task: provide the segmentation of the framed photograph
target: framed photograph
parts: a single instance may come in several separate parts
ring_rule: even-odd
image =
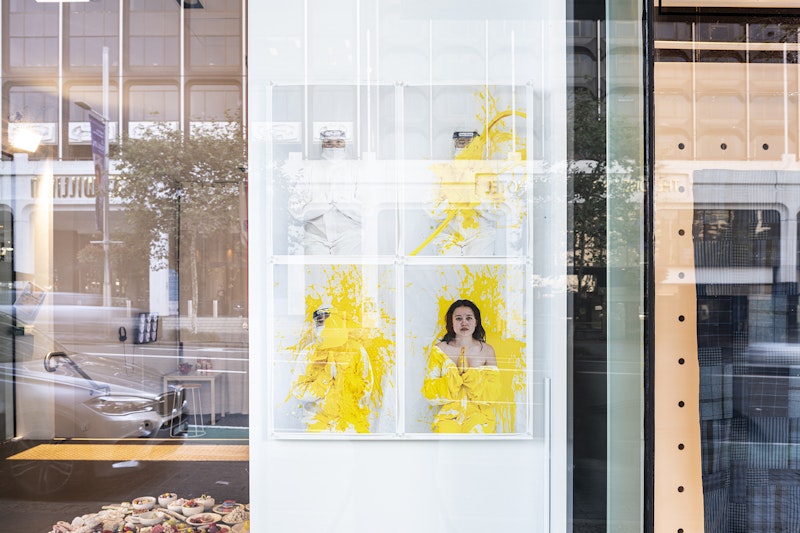
[[[532,352],[527,333],[527,296],[524,290],[525,266],[502,264],[470,264],[466,265],[424,265],[407,267],[405,281],[404,385],[404,432],[410,436],[427,435],[441,437],[509,436],[528,437],[532,434],[530,373]]]
[[[394,279],[392,269],[381,265],[329,265],[280,265],[276,267],[276,331],[281,332],[274,338],[272,393],[274,407],[272,428],[275,436],[316,437],[391,435],[397,432],[397,377],[394,302]]]

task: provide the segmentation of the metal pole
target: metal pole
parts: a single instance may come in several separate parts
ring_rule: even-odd
[[[102,50],[102,110],[104,130],[104,171],[103,190],[100,192],[103,196],[103,209],[102,216],[103,230],[102,237],[104,262],[103,281],[103,307],[111,307],[111,288],[109,254],[110,237],[109,226],[109,177],[110,172],[109,165],[109,77],[109,49],[105,45]]]

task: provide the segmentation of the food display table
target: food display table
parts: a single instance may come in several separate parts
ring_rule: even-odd
[[[76,517],[70,522],[61,521],[54,525],[50,533],[250,533],[249,505],[229,500],[217,504],[213,498],[204,495],[200,498],[188,499],[179,498],[176,493],[164,493],[157,497],[147,496],[137,498],[130,502],[103,506],[100,511]]]
[[[217,385],[222,379],[222,373],[211,370],[204,370],[205,374],[200,374],[195,369],[187,374],[175,373],[170,373],[163,376],[163,381],[164,389],[166,390],[170,382],[189,383],[197,383],[201,384],[206,383],[210,384],[210,400],[211,416],[210,425],[216,424],[217,402]],[[220,415],[224,416],[226,411],[224,400],[225,396],[223,393],[223,409]]]

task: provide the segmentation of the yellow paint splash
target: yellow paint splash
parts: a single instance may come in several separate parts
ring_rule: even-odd
[[[437,299],[441,329],[435,340],[441,339],[445,335],[444,319],[447,310],[454,300],[449,294],[458,294],[460,299],[468,299],[477,305],[481,312],[482,323],[485,330],[487,343],[493,346],[496,354],[499,373],[498,400],[495,406],[498,422],[497,433],[515,432],[517,424],[517,396],[521,394],[524,398],[526,391],[526,364],[524,339],[508,337],[510,331],[523,331],[522,327],[510,327],[509,322],[513,321],[518,325],[522,324],[524,309],[508,309],[507,304],[509,287],[503,283],[507,278],[506,268],[498,265],[475,267],[464,266],[464,274],[457,289],[444,287]]]
[[[313,323],[309,322],[299,341],[289,348],[296,360],[313,350],[314,355],[301,374],[296,376],[288,401],[293,392],[297,397],[299,388],[316,387],[317,396],[321,398],[307,427],[309,431],[357,432],[368,433],[384,404],[384,385],[394,386],[391,381],[395,362],[394,341],[387,337],[381,326],[391,325],[393,321],[389,314],[372,300],[364,296],[362,268],[355,265],[331,265],[324,286],[309,286],[305,298],[305,307],[309,316],[324,303],[332,306],[331,316],[326,322],[320,338],[314,334]],[[369,377],[365,377],[367,372],[359,366],[362,353],[366,355]]]
[[[467,238],[461,230],[477,230],[481,222],[480,207],[498,210],[508,201],[504,188],[496,188],[491,184],[496,183],[499,175],[512,169],[528,158],[524,142],[507,122],[512,122],[516,116],[525,119],[526,115],[523,111],[507,109],[499,112],[496,98],[490,94],[478,93],[482,111],[476,117],[479,122],[485,124],[481,135],[475,138],[454,158],[454,162],[433,164],[431,168],[438,179],[439,195],[434,201],[433,212],[434,218],[445,218],[422,243],[408,255],[416,256],[447,228],[450,232],[450,239],[440,244],[443,251],[463,244]],[[519,224],[521,220],[511,223]]]

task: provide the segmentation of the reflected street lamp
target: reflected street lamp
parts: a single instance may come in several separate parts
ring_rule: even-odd
[[[103,306],[111,307],[111,288],[109,258],[109,245],[113,243],[109,238],[109,186],[109,145],[108,124],[109,80],[109,48],[105,45],[102,50],[102,84],[103,110],[101,114],[84,101],[75,101],[76,105],[89,112],[90,117],[91,145],[96,177],[100,186],[94,192],[101,203],[99,210],[96,202],[96,209],[102,221],[102,241],[91,241],[103,245],[104,268],[103,279]]]

